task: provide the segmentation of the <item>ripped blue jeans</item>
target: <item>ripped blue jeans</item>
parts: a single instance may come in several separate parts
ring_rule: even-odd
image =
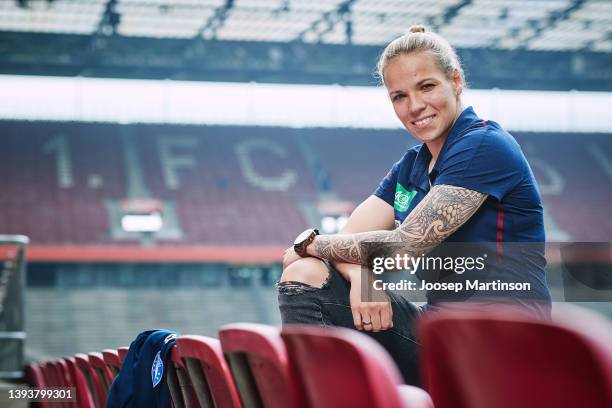
[[[325,283],[320,289],[304,283],[288,281],[278,283],[278,298],[282,324],[311,324],[325,326],[337,326],[355,329],[349,300],[350,290],[350,285],[335,268],[328,264],[329,275]],[[419,385],[418,351],[419,347],[415,334],[416,321],[421,313],[419,308],[402,297],[392,292],[387,292],[390,299],[393,311],[393,328],[375,333],[366,331],[362,331],[377,341],[384,347],[394,360],[407,384]]]

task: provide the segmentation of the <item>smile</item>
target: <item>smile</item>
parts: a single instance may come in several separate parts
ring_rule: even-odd
[[[411,123],[417,127],[421,128],[426,126],[433,120],[436,115],[435,114],[430,116],[429,116],[419,120],[411,122]]]

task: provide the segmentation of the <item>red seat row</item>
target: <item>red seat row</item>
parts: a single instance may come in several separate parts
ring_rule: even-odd
[[[73,398],[74,402],[52,403],[39,402],[39,408],[55,407],[59,406],[72,407],[76,406],[85,408],[104,407],[110,386],[119,369],[128,349],[127,347],[122,347],[117,350],[108,349],[101,352],[92,352],[87,355],[79,353],[72,357],[68,357],[28,364],[25,368],[26,381],[33,387],[40,388],[58,387],[75,389],[76,394]]]
[[[170,356],[171,368],[167,370],[167,380],[174,407],[295,407],[299,408],[364,407],[434,407],[438,408],[521,407],[611,407],[612,402],[612,325],[603,318],[583,310],[560,308],[562,315],[553,321],[536,320],[512,309],[489,307],[451,308],[425,316],[421,321],[419,329],[423,350],[423,378],[427,391],[403,384],[398,370],[387,353],[377,342],[357,331],[334,327],[288,326],[283,329],[258,324],[242,323],[223,326],[219,332],[219,339],[193,335],[179,336]],[[73,386],[77,388],[78,406],[85,408],[103,406],[106,393],[120,363],[120,353],[107,350],[102,353],[78,354],[74,357],[29,365],[28,376],[31,384],[37,386]]]

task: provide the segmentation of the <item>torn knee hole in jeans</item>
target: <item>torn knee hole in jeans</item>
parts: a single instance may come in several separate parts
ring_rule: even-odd
[[[331,274],[329,274],[321,287],[316,287],[309,284],[297,281],[287,281],[277,282],[276,286],[279,294],[292,295],[296,295],[304,293],[317,291],[328,287],[330,283]]]

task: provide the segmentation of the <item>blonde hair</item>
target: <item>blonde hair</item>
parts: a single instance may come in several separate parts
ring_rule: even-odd
[[[408,32],[389,43],[379,58],[377,65],[377,74],[384,85],[384,70],[391,61],[398,56],[415,52],[428,51],[432,53],[440,69],[444,72],[448,79],[452,79],[456,70],[465,84],[465,79],[464,72],[459,59],[453,47],[449,44],[447,40],[435,33],[427,30],[424,25],[414,25],[409,28]]]

